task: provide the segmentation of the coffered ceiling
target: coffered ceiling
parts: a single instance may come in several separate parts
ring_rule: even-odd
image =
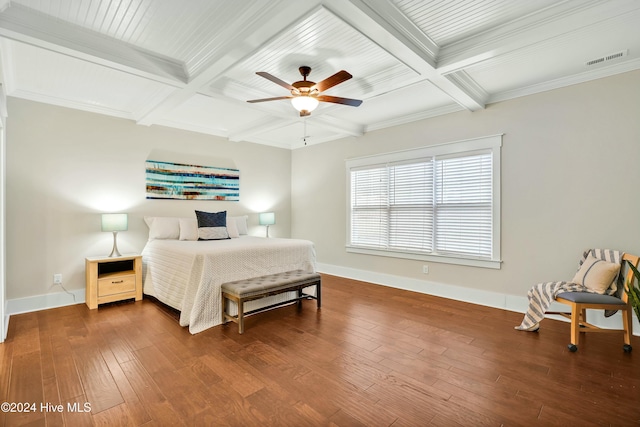
[[[161,125],[224,137],[232,141],[247,141],[292,149],[351,136],[359,136],[373,130],[463,110],[472,114],[489,104],[640,68],[640,0],[269,0],[0,0],[0,58],[2,84],[6,95],[129,119],[143,126]],[[290,95],[287,89],[254,73],[264,71],[288,83],[302,79],[297,69],[304,65],[313,68],[309,79],[317,82],[346,69],[354,78],[327,90],[324,94],[364,100],[359,108],[323,102],[310,116],[302,119],[287,99],[253,104],[246,100]]]

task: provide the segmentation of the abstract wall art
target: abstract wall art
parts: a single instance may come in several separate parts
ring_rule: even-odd
[[[239,170],[234,169],[211,167],[150,160],[146,160],[146,199],[209,200],[239,201]]]

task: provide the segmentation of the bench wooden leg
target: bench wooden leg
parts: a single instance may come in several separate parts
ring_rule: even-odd
[[[223,326],[226,322],[226,315],[225,317],[226,312],[225,307],[226,309],[226,299],[224,294],[222,294],[221,299],[221,323]]]
[[[243,334],[244,330],[244,306],[243,308],[244,301],[240,298],[237,303],[238,309],[238,324],[239,334]]]
[[[266,289],[261,293],[249,293],[249,296],[240,296],[241,292],[235,293],[232,291],[229,293],[222,291],[222,298],[221,307],[223,324],[229,321],[237,322],[239,335],[244,333],[244,321],[245,315],[250,316],[254,314],[287,304],[291,304],[295,301],[292,299],[257,309],[249,311],[245,313],[244,306],[244,301],[251,301],[286,292],[298,291],[296,300],[298,308],[302,309],[302,299],[310,299],[315,297],[310,294],[305,294],[304,289],[312,286],[316,286],[316,292],[317,308],[321,308],[321,281],[316,273],[313,278],[308,277],[297,282],[286,284],[289,285],[271,289]],[[233,301],[237,303],[237,316],[232,316],[226,313],[226,300]],[[231,284],[237,285],[238,281]]]

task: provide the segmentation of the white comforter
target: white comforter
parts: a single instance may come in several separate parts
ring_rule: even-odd
[[[180,311],[180,326],[189,326],[189,331],[194,334],[221,323],[221,285],[226,282],[299,269],[315,272],[316,255],[313,243],[308,240],[268,238],[242,236],[238,238],[225,240],[207,241],[150,240],[143,250],[144,293],[153,296],[162,302]],[[292,295],[282,294],[245,304],[247,311],[259,307],[290,299]]]

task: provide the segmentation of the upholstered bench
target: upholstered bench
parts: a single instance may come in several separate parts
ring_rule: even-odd
[[[321,277],[318,273],[296,270],[226,283],[222,284],[222,322],[229,320],[237,323],[241,335],[244,331],[244,317],[297,301],[299,307],[303,299],[316,299],[318,310],[321,306]],[[247,312],[244,312],[244,303],[250,301],[290,291],[298,291],[297,297],[292,299]],[[233,316],[226,313],[226,300],[236,301],[238,309],[238,314]],[[316,286],[316,296],[303,293],[303,289],[310,286]]]

